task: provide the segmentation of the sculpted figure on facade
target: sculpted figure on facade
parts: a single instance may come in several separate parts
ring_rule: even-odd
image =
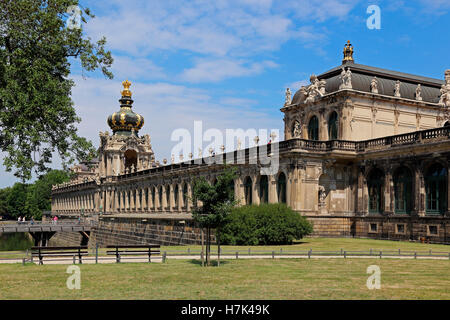
[[[345,68],[342,68],[340,78],[342,82],[339,88],[340,89],[352,89],[352,84],[351,80],[352,74],[350,68],[349,69],[348,67],[346,71]]]
[[[326,81],[324,80],[320,80],[320,82],[315,74],[311,75],[310,80],[311,84],[309,86],[300,88],[302,89],[305,94],[305,103],[312,102],[316,101],[316,99],[322,97],[325,93],[325,87]]]
[[[417,101],[421,101],[423,100],[421,94],[421,84],[418,84],[417,88],[416,86],[415,94],[415,98]]]
[[[397,80],[394,86],[394,96],[397,97],[401,97],[400,88],[401,82],[398,80]]]
[[[445,71],[445,82],[442,86],[440,90],[440,99],[438,104],[445,107],[450,107],[450,69],[449,69]]]
[[[378,80],[375,75],[375,77],[371,80],[371,92],[374,93],[378,93]]]
[[[291,104],[291,93],[290,88],[288,88],[286,89],[285,98],[285,104],[284,104],[285,106]]]
[[[318,196],[318,198],[319,206],[323,206],[325,205],[325,201],[326,197],[325,187],[321,185],[319,185]]]
[[[293,127],[292,136],[293,138],[297,138],[301,137],[302,130],[301,127],[300,121],[296,120],[295,119]]]

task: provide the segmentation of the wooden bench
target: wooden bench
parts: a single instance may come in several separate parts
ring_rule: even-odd
[[[45,247],[37,246],[31,248],[31,258],[35,257],[39,257],[39,264],[42,265],[44,257],[73,257],[75,263],[75,257],[78,257],[79,263],[82,264],[82,257],[88,255],[88,246],[59,247]]]
[[[106,248],[114,250],[107,250],[107,255],[112,255],[116,256],[116,262],[119,263],[121,256],[140,255],[144,255],[148,256],[148,262],[151,262],[151,255],[160,255],[160,245],[128,245],[122,246],[114,245],[110,245]]]

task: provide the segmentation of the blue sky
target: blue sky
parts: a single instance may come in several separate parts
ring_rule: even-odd
[[[341,64],[342,49],[348,39],[354,46],[354,58],[357,63],[442,79],[445,69],[450,69],[449,13],[450,0],[372,1],[303,0],[185,1],[160,0],[136,1],[97,1],[79,0],[83,7],[89,7],[96,16],[83,26],[85,34],[95,40],[104,35],[115,60],[112,70],[115,78],[107,81],[99,72],[88,74],[83,79],[77,62],[73,66],[72,78],[77,82],[72,94],[76,110],[82,120],[79,126],[79,134],[92,140],[95,145],[99,144],[98,131],[111,131],[106,123],[107,116],[118,109],[122,80],[131,80],[135,111],[144,116],[145,123],[139,134],[150,134],[153,148],[157,159],[170,158],[171,149],[177,143],[170,140],[172,132],[179,127],[192,130],[195,119],[203,121],[203,128],[279,129],[282,134],[283,114],[278,110],[283,106],[286,86],[294,92],[302,85],[306,85],[311,74],[319,74]],[[368,29],[365,22],[370,15],[366,12],[368,5],[379,5],[381,12],[381,29]],[[17,179],[0,167],[0,187],[12,185]],[[59,167],[59,161],[55,158],[54,167]]]

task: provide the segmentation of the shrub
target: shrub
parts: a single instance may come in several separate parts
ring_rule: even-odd
[[[234,208],[231,214],[227,216],[225,226],[221,229],[220,236],[220,243],[234,245],[272,245],[291,244],[293,240],[300,239],[304,236],[312,232],[312,225],[307,219],[284,204],[263,204],[261,205],[250,205]]]

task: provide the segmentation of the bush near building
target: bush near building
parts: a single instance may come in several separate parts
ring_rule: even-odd
[[[233,245],[273,245],[290,244],[295,240],[300,239],[313,231],[312,224],[307,219],[284,204],[263,204],[259,205],[249,205],[235,208],[230,215],[227,216],[225,226],[221,229],[220,239],[221,243]]]

